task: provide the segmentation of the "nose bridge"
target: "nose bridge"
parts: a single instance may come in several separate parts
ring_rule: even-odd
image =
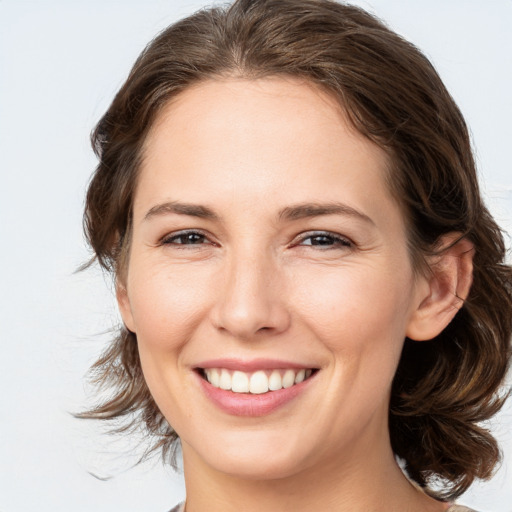
[[[282,295],[278,292],[283,276],[275,257],[268,247],[255,247],[249,243],[245,243],[232,250],[226,258],[225,267],[224,283],[218,295],[218,301],[216,306],[215,323],[218,328],[228,332],[235,337],[243,339],[248,339],[262,332],[280,333],[289,326],[289,315]]]

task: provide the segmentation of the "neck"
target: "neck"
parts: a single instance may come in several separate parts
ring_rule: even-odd
[[[262,512],[310,512],[317,509],[326,512],[338,512],[346,510],[353,512],[378,512],[384,509],[399,512],[441,512],[447,509],[447,505],[430,498],[409,482],[397,464],[388,441],[377,445],[381,447],[375,450],[376,443],[366,443],[367,449],[354,449],[352,453],[334,454],[329,458],[322,458],[321,463],[314,464],[299,472],[277,479],[245,478],[220,472],[205,463],[189,445],[183,444],[184,465],[187,494],[186,512]]]

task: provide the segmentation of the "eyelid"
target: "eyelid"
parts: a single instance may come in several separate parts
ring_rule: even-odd
[[[316,236],[323,236],[331,238],[340,243],[339,245],[323,246],[326,248],[334,248],[339,247],[352,248],[356,245],[351,239],[344,235],[335,232],[322,230],[314,230],[312,231],[304,232],[297,236],[292,244],[294,246],[306,246],[301,244],[309,238],[313,238]],[[322,245],[314,246],[313,244],[309,244],[309,246],[322,248]]]
[[[311,230],[313,231],[304,232],[294,238],[292,243],[292,247],[297,246],[308,246],[327,249],[340,248],[338,247],[352,248],[356,245],[351,239],[346,236],[335,232],[323,230]],[[196,246],[211,245],[218,245],[212,240],[212,236],[207,232],[201,229],[195,228],[190,228],[174,231],[166,234],[159,239],[159,245],[173,245],[178,248],[191,248]],[[173,242],[173,240],[181,236],[185,236],[191,234],[196,234],[205,238],[203,242],[190,244]],[[333,239],[334,244],[324,246],[311,244],[303,244],[306,239],[317,237],[323,237]]]
[[[195,228],[191,228],[189,229],[184,229],[171,232],[166,234],[160,238],[159,243],[161,245],[174,245],[180,248],[199,246],[206,244],[214,245],[214,243],[211,239],[209,233],[203,230]],[[176,243],[172,242],[172,238],[173,239],[190,234],[196,234],[205,237],[205,242],[194,244],[184,244]]]

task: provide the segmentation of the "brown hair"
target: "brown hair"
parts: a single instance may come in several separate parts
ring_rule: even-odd
[[[362,9],[328,0],[237,0],[231,7],[205,9],[167,28],[150,43],[137,60],[129,76],[91,137],[99,163],[88,189],[84,221],[86,236],[100,264],[119,278],[128,260],[132,204],[143,143],[156,115],[169,100],[196,82],[223,76],[254,78],[280,75],[298,77],[322,87],[340,102],[356,129],[389,153],[393,165],[388,181],[408,220],[410,252],[417,269],[436,248],[436,242],[445,233],[458,232],[475,245],[473,286],[465,304],[448,327],[435,339],[422,343],[406,340],[392,389],[389,422],[392,447],[396,455],[403,459],[410,477],[439,498],[453,498],[466,490],[475,478],[489,478],[500,456],[496,441],[481,424],[499,410],[504,399],[497,396],[509,363],[512,320],[512,269],[504,263],[506,253],[501,232],[481,200],[468,132],[462,115],[428,60],[421,52]],[[92,368],[95,383],[112,391],[111,398],[80,417],[127,420],[118,430],[127,430],[141,425],[157,438],[153,448],[162,447],[165,457],[176,446],[177,436],[154,403],[142,376],[135,335],[124,328]],[[435,494],[427,486],[440,477],[445,486]]]

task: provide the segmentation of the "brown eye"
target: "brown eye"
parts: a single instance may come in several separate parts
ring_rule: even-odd
[[[188,232],[183,232],[172,235],[165,238],[162,241],[163,244],[192,245],[198,245],[203,244],[207,242],[206,236],[200,232],[192,231],[186,231]]]
[[[307,246],[313,246],[325,248],[352,247],[350,246],[354,245],[346,238],[336,234],[327,232],[322,232],[318,233],[315,233],[304,236],[302,238],[298,245]]]

